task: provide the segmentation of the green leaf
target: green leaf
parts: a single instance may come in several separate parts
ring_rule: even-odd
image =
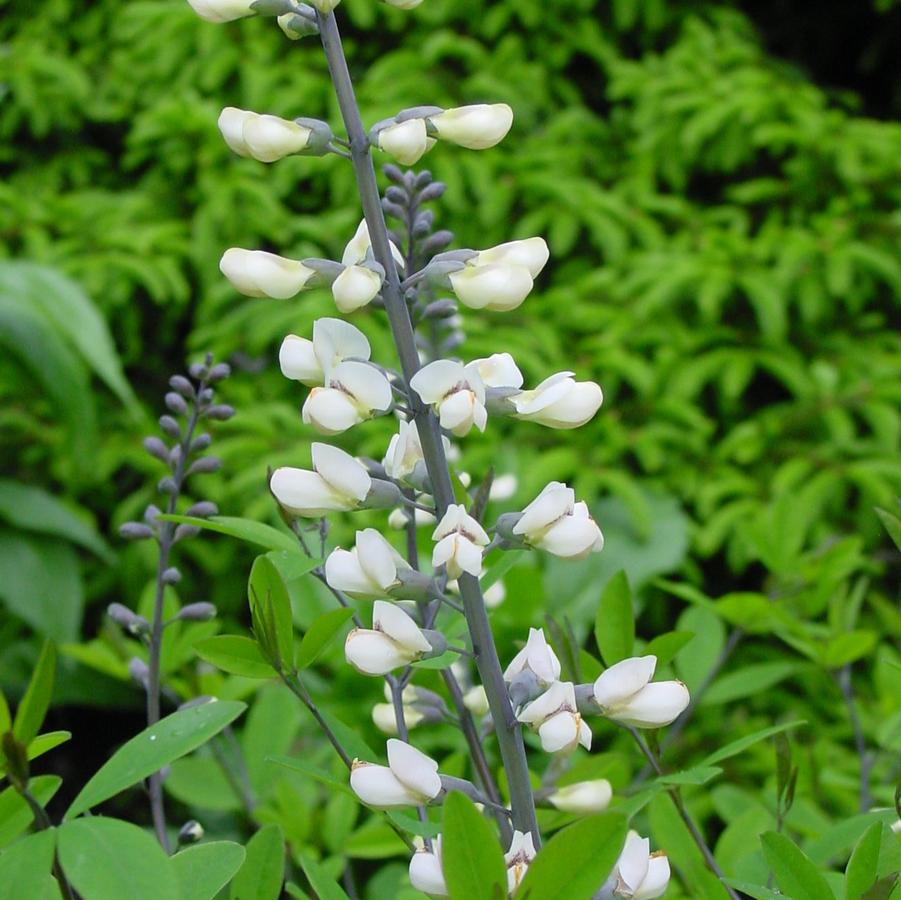
[[[480,580],[480,586],[483,593],[491,586],[498,581],[520,561],[526,551],[522,550],[512,550],[504,553],[500,560],[490,566]]]
[[[213,900],[221,889],[226,886],[242,866],[246,855],[244,848],[238,843],[227,841],[218,841],[196,845],[180,851],[170,859],[180,887],[180,900]]]
[[[150,833],[131,823],[111,818],[95,816],[65,822],[58,830],[58,851],[60,863],[67,878],[83,900],[119,900],[143,897],[159,900],[180,900],[178,879],[171,861]]]
[[[660,635],[649,642],[642,651],[642,655],[653,655],[657,657],[657,670],[661,669],[673,660],[677,653],[695,636],[693,632],[676,630]]]
[[[242,805],[240,796],[218,761],[211,755],[196,753],[174,761],[169,768],[164,784],[165,792],[186,805],[206,810],[221,811],[233,811],[241,809]]]
[[[816,867],[793,842],[783,835],[775,832],[767,832],[761,836],[764,855],[778,885],[783,893],[795,900],[822,900],[833,896],[823,876]]]
[[[308,854],[300,854],[300,864],[318,900],[349,900],[348,895],[323,868],[320,864],[315,861]]]
[[[71,819],[151,775],[173,761],[199,747],[237,718],[247,706],[239,701],[217,701],[176,711],[139,734],[117,750],[107,762],[88,782],[74,800],[65,815],[65,819]]]
[[[595,637],[604,662],[608,667],[631,656],[635,633],[631,591],[625,571],[619,571],[610,580],[604,590],[597,611],[594,629]]]
[[[895,545],[901,550],[901,518],[886,510],[880,508],[876,508],[876,512],[890,536]]]
[[[732,702],[768,689],[794,674],[801,668],[798,663],[787,661],[775,661],[744,666],[718,678],[704,693],[699,702],[703,705],[711,705]]]
[[[35,759],[70,740],[72,736],[71,732],[65,731],[55,731],[38,735],[28,744],[27,751],[27,758],[30,760]]]
[[[718,767],[711,767],[697,766],[686,770],[661,776],[656,779],[654,782],[665,785],[702,785],[707,783],[722,773],[722,769]]]
[[[806,723],[803,719],[792,722],[766,728],[738,739],[726,745],[704,759],[698,766],[711,766],[715,764],[740,753],[752,745],[781,732],[796,728]]]
[[[626,817],[615,812],[607,812],[584,818],[555,834],[541,850],[529,868],[516,896],[522,900],[574,900],[591,897],[611,872],[624,846],[627,829]]]
[[[18,529],[53,535],[86,548],[108,563],[115,559],[108,546],[95,529],[53,496],[43,489],[7,479],[0,479],[0,517]]]
[[[32,834],[0,853],[0,900],[25,900],[25,898],[40,898],[43,894],[44,884],[53,864],[56,836],[55,828]]]
[[[497,900],[507,895],[506,880],[506,869],[501,848],[495,831],[469,798],[459,792],[453,791],[445,797],[442,824],[442,844],[443,870],[452,900]]]
[[[169,515],[164,514],[157,517],[159,520],[192,525],[199,528],[227,535],[272,550],[288,551],[299,556],[309,563],[309,572],[319,564],[319,560],[306,560],[294,538],[284,532],[263,523],[238,517],[214,516],[207,518],[200,518],[173,514]]]
[[[55,645],[49,641],[45,641],[25,694],[17,710],[13,725],[13,734],[21,744],[28,745],[36,736],[43,722],[52,697],[57,657]]]
[[[283,756],[267,757],[268,762],[296,771],[300,772],[333,789],[350,795],[355,796],[349,786],[349,782],[340,780],[327,771],[311,763],[299,758]]]
[[[10,729],[11,723],[10,713],[8,704],[2,690],[0,690],[0,736]]]
[[[253,564],[248,585],[248,595],[255,624],[265,620],[274,633],[269,637],[276,644],[271,649],[272,654],[277,652],[283,667],[290,669],[294,667],[294,646],[293,617],[289,593],[280,573],[274,563],[267,556],[258,556]],[[256,634],[265,654],[267,654],[266,641],[261,633]]]
[[[16,789],[11,786],[0,792],[0,849],[10,843],[29,828],[33,822],[33,814],[26,801]],[[28,786],[31,793],[40,805],[46,807],[61,785],[62,779],[58,776],[38,776],[29,780]]]
[[[225,672],[249,678],[266,679],[276,677],[277,673],[264,658],[256,641],[247,637],[235,635],[219,635],[198,641],[193,647],[198,656]]]
[[[893,874],[880,878],[878,882],[862,896],[861,900],[888,900],[897,899],[897,895],[895,889],[901,879],[901,875],[894,873]]]
[[[350,607],[331,610],[317,617],[311,625],[304,636],[297,655],[297,668],[301,670],[306,669],[314,663],[339,633],[347,621],[353,616],[354,612]]]
[[[876,645],[878,638],[874,632],[865,630],[855,630],[838,635],[830,639],[820,651],[820,659],[825,668],[836,669],[869,655]]]
[[[845,872],[845,900],[857,900],[873,886],[878,877],[878,866],[882,842],[883,824],[877,821],[870,826],[860,839],[854,849],[848,862]]]
[[[285,849],[283,832],[279,825],[274,823],[266,826],[256,833],[247,844],[245,861],[232,882],[229,896],[231,900],[278,900],[281,894],[285,870]]]

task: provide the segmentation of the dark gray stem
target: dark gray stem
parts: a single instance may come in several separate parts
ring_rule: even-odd
[[[836,679],[845,701],[851,726],[853,731],[856,751],[860,761],[860,774],[859,805],[861,813],[868,812],[872,806],[871,780],[872,756],[867,749],[866,740],[860,720],[854,693],[850,665],[846,665],[836,674]]]

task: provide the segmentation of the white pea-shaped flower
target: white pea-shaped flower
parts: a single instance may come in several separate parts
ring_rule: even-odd
[[[369,528],[356,532],[355,546],[351,550],[335,549],[327,558],[325,564],[325,577],[329,586],[355,599],[367,600],[387,596],[391,589],[399,584],[398,573],[409,570],[410,566],[406,561],[376,529]]]
[[[515,892],[524,878],[529,866],[536,856],[532,834],[519,831],[514,831],[510,847],[504,858],[507,868],[508,890],[511,894]]]
[[[386,377],[369,363],[352,360],[345,360],[329,370],[324,387],[313,387],[302,408],[302,421],[311,425],[319,432],[328,435],[338,434],[372,417],[375,413],[388,411],[392,404],[391,387]]]
[[[358,508],[368,495],[372,486],[372,480],[365,467],[342,449],[320,443],[313,443],[311,448],[314,471],[285,467],[276,469],[270,480],[270,489],[281,506],[295,515],[316,518],[332,511],[344,511]]]
[[[580,744],[590,750],[592,736],[590,730],[578,711],[573,682],[558,682],[553,684],[542,694],[523,708],[517,715],[519,721],[529,725],[538,732],[542,747],[547,753],[568,752],[573,750]]]
[[[513,121],[513,110],[509,105],[502,103],[496,104],[480,104],[448,109],[439,114],[429,117],[431,123],[439,138],[469,149],[487,149],[499,143],[509,131]]]
[[[596,779],[574,783],[560,787],[547,799],[557,809],[564,811],[581,814],[586,814],[603,811],[608,807],[612,797],[612,787],[609,781],[605,779]]]
[[[476,267],[494,264],[525,267],[533,279],[537,277],[544,268],[549,258],[549,249],[545,240],[539,236],[525,239],[511,241],[478,252],[477,256],[467,263]]]
[[[390,602],[378,600],[373,604],[373,629],[353,629],[348,635],[345,645],[345,658],[357,671],[367,675],[384,675],[397,668],[408,665],[432,650],[432,646],[412,618],[400,607]]]
[[[670,879],[670,866],[668,858],[661,852],[651,853],[649,839],[640,837],[635,831],[630,831],[623,849],[613,871],[596,896],[596,900],[614,900],[614,898],[628,898],[628,900],[652,900],[664,895]]]
[[[530,628],[527,643],[516,655],[504,671],[503,676],[506,682],[511,682],[519,675],[524,672],[530,672],[534,674],[542,686],[550,685],[559,679],[561,672],[561,664],[555,653],[546,640],[543,629]]]
[[[315,272],[299,261],[286,258],[265,251],[230,248],[222,256],[219,266],[222,273],[239,292],[249,297],[267,297],[275,299],[287,299],[294,296],[303,289]]]
[[[364,218],[359,224],[355,234],[347,244],[343,253],[341,263],[346,266],[353,266],[364,262],[371,257],[371,240],[367,223]],[[389,244],[392,256],[399,269],[404,269],[405,261],[402,253],[395,243],[389,240]]]
[[[367,305],[378,295],[382,284],[382,275],[372,267],[361,265],[352,265],[345,268],[337,277],[332,284],[332,293],[336,306],[340,312],[350,313]]]
[[[482,573],[482,547],[487,546],[490,540],[487,534],[479,523],[467,513],[463,505],[451,504],[432,535],[433,540],[438,542],[433,550],[432,563],[435,568],[445,564],[449,579],[455,579],[465,572],[477,577]]]
[[[359,329],[342,319],[330,318],[320,318],[313,323],[312,340],[289,334],[282,343],[279,354],[280,369],[285,377],[298,381],[310,387],[323,385],[328,373],[346,359],[370,360],[371,352],[369,341]]]
[[[460,302],[470,308],[478,310],[484,309],[503,312],[512,310],[520,306],[533,288],[534,281],[527,268],[520,266],[503,265],[498,263],[478,266],[467,265],[455,272],[449,274],[450,285]]]
[[[409,866],[409,875],[412,886],[416,889],[432,897],[442,897],[449,896],[449,891],[444,877],[441,844],[442,840],[440,835],[432,840],[432,850],[430,851],[424,846],[417,850],[411,859]]]
[[[587,505],[583,502],[576,503],[574,491],[561,482],[551,482],[542,491],[523,511],[512,532],[531,546],[543,549],[561,558],[580,559],[603,548],[603,535],[588,511]]]
[[[308,147],[313,133],[311,129],[293,121],[267,114],[262,114],[227,106],[220,115],[218,125],[224,139],[229,147],[239,155],[256,159],[262,162],[273,162],[291,154],[300,152]]]
[[[425,118],[412,118],[405,121],[389,125],[379,130],[377,137],[378,147],[393,157],[403,165],[412,166],[436,143],[435,139],[428,136]]]
[[[359,799],[366,804],[377,809],[386,809],[410,806],[424,805],[435,799],[441,791],[442,786],[436,762],[406,742],[392,738],[387,741],[388,767],[354,760],[350,776],[350,786]]]
[[[490,708],[486,692],[483,685],[476,685],[471,688],[464,694],[463,699],[464,706],[475,716],[483,716],[487,714]]]
[[[392,437],[382,463],[388,475],[392,478],[398,480],[404,480],[413,472],[416,466],[424,457],[416,425],[406,421],[400,421],[398,433]]]
[[[594,382],[575,382],[572,372],[561,372],[550,376],[532,390],[523,391],[511,398],[516,418],[541,424],[555,429],[569,429],[580,427],[593,417],[603,403],[603,394],[600,387]]]
[[[392,702],[374,704],[372,711],[372,719],[377,728],[386,735],[397,736],[399,732],[395,708]],[[404,723],[408,729],[413,729],[425,720],[425,715],[412,707],[404,705]]]
[[[411,378],[410,385],[425,403],[433,406],[437,412],[441,426],[458,436],[465,436],[473,426],[484,432],[487,421],[487,410],[485,406],[485,386],[474,365],[465,366],[458,362],[447,360],[437,360],[423,367]]]
[[[595,701],[605,716],[621,723],[641,728],[655,728],[667,725],[676,719],[689,704],[690,696],[687,687],[680,681],[651,682],[656,666],[657,658],[652,655],[621,660],[603,672],[594,683],[593,691]]]
[[[523,381],[523,376],[510,353],[506,352],[493,354],[489,357],[474,360],[469,364],[476,369],[485,387],[510,388],[521,388]]]
[[[228,22],[241,18],[256,15],[255,10],[250,7],[255,0],[187,0],[196,14],[208,22],[221,23]]]

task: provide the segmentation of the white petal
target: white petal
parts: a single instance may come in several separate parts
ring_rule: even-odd
[[[444,515],[435,529],[432,536],[432,540],[438,540],[448,535],[462,527],[466,522],[470,518],[466,512],[465,507],[461,504],[450,504],[447,508]]]
[[[503,675],[505,682],[510,682],[525,669],[528,658],[528,647],[524,646],[513,658],[504,671]]]
[[[416,805],[419,801],[419,797],[409,790],[388,767],[364,763],[355,763],[350,776],[350,784],[353,791],[364,803],[379,809],[384,809]]]
[[[373,626],[382,631],[404,650],[414,655],[429,652],[432,648],[415,621],[399,606],[390,602],[378,600],[374,603],[373,614]]]
[[[561,558],[572,559],[584,558],[589,552],[602,550],[603,544],[603,537],[596,523],[590,518],[571,516],[565,516],[555,523],[535,545]]]
[[[642,657],[635,657],[620,661],[603,672],[594,683],[594,699],[602,708],[613,707],[625,702],[643,688],[653,676],[657,660],[655,656],[650,655]]]
[[[473,309],[487,309],[497,311],[509,311],[519,307],[533,288],[533,280],[528,269],[523,266],[512,266],[497,264],[482,266],[467,266],[463,269],[449,274],[450,285],[462,304]]]
[[[311,130],[292,121],[271,115],[260,115],[246,121],[243,128],[243,137],[251,157],[263,162],[272,162],[302,150],[308,145],[311,134]]]
[[[345,361],[338,364],[329,374],[329,384],[334,387],[339,387],[351,396],[361,409],[367,411],[385,411],[392,405],[392,391],[387,378],[377,369],[368,363],[355,361]]]
[[[361,566],[370,580],[384,590],[396,583],[399,556],[394,549],[376,529],[368,528],[357,532],[355,541],[358,558]]]
[[[432,558],[432,566],[437,569],[440,565],[446,565],[452,558],[456,548],[456,534],[453,533],[441,539],[436,545],[433,551]]]
[[[543,381],[533,390],[522,392],[511,399],[518,412],[524,418],[541,411],[547,407],[565,397],[575,383],[572,372],[559,372],[550,376]]]
[[[312,335],[314,350],[322,370],[328,372],[345,359],[350,357],[367,361],[372,356],[369,342],[365,335],[353,325],[341,319],[327,318],[318,319],[314,322]]]
[[[531,503],[526,506],[513,529],[513,534],[526,536],[530,540],[538,540],[544,531],[561,517],[571,512],[575,502],[575,492],[561,482],[550,482]]]
[[[450,896],[443,873],[441,860],[435,854],[423,850],[414,854],[409,865],[409,875],[412,886],[423,893],[435,896]]]
[[[533,402],[532,407],[542,407],[519,417],[551,427],[561,429],[569,429],[579,427],[591,419],[602,405],[603,395],[600,387],[595,382],[572,382],[565,394],[557,387],[551,388],[554,393],[560,391],[560,396],[555,399],[547,395],[539,401]]]
[[[605,779],[597,779],[567,785],[559,788],[548,799],[557,808],[564,811],[584,814],[603,811],[608,807],[612,797],[612,788],[610,782]]]
[[[620,708],[611,713],[610,717],[625,724],[641,728],[655,728],[670,724],[688,706],[690,695],[685,685],[679,681],[665,681],[648,684],[632,697]]]
[[[337,492],[360,501],[365,499],[371,488],[371,479],[364,466],[349,454],[339,448],[324,443],[313,443],[311,449],[314,468],[332,485]]]
[[[493,501],[502,501],[510,499],[515,495],[518,487],[518,477],[512,473],[506,473],[496,477],[492,482],[489,494],[489,498]]]
[[[557,682],[553,683],[547,690],[534,700],[529,703],[517,716],[518,720],[526,724],[537,725],[557,713],[560,709],[565,707],[574,712],[576,708],[573,682]]]
[[[364,217],[360,222],[354,235],[345,248],[341,261],[344,266],[354,266],[366,260],[367,253],[371,246],[368,225]]]
[[[480,104],[450,109],[430,118],[432,124],[441,138],[470,149],[485,149],[495,146],[508,132],[513,122],[513,109],[506,104]]]
[[[387,743],[387,754],[391,771],[412,791],[429,800],[434,799],[442,789],[441,780],[437,773],[438,763],[408,743],[397,739],[389,739]]]
[[[480,547],[475,544],[463,535],[458,535],[456,546],[455,557],[456,567],[462,571],[479,578],[482,572],[482,563],[483,555]],[[459,573],[455,576],[459,578]]]
[[[210,22],[221,23],[232,21],[239,18],[255,15],[256,11],[250,7],[252,0],[188,0],[189,4],[200,17]]]
[[[379,730],[388,735],[394,736],[398,734],[398,730],[396,716],[394,707],[392,703],[380,703],[374,705],[372,711],[371,715],[373,722]],[[405,722],[407,718],[405,714]]]
[[[660,854],[655,854],[650,856],[647,873],[633,896],[633,900],[653,900],[663,895],[668,885],[671,873],[669,861],[666,855]]]
[[[407,665],[412,659],[412,655],[400,647],[387,635],[378,630],[354,629],[348,635],[345,645],[345,655],[347,662],[361,673],[375,676],[384,675],[396,668]]]
[[[474,360],[470,365],[475,366],[484,384],[489,387],[504,387],[521,388],[523,381],[523,377],[511,354],[504,352],[495,354],[486,358]]]
[[[433,404],[439,402],[449,393],[467,379],[463,365],[457,362],[448,360],[437,360],[421,368],[411,379],[410,386],[420,397],[425,404]]]
[[[539,236],[527,239],[508,242],[479,252],[475,262],[477,266],[495,263],[523,266],[527,268],[533,278],[537,277],[547,263],[549,256],[549,249],[544,239]]]
[[[579,743],[587,750],[591,750],[592,738],[592,732],[584,719],[579,716],[578,735],[579,733]]]
[[[346,267],[332,284],[332,293],[337,307],[341,312],[349,313],[366,305],[377,295],[381,287],[381,278],[378,273],[371,269],[357,265]]]
[[[308,386],[315,386],[322,385],[324,378],[324,372],[315,354],[313,341],[291,334],[284,338],[279,353],[279,362],[282,373],[286,378],[298,381]]]
[[[302,421],[306,424],[310,424],[322,434],[329,435],[339,434],[360,423],[365,418],[360,409],[345,392],[336,389],[316,387],[311,391],[302,407]]]
[[[331,485],[316,472],[288,467],[282,467],[275,470],[270,480],[270,488],[280,505],[295,515],[310,517],[318,517],[328,512],[351,509],[354,504],[349,499],[335,491]]]
[[[241,156],[248,157],[250,153],[243,136],[243,129],[246,122],[259,114],[254,112],[233,107],[227,107],[222,110],[218,120],[218,125],[220,132],[228,147],[234,152]]]
[[[625,845],[616,866],[620,880],[633,893],[639,886],[646,876],[648,871],[650,843],[648,839],[639,837],[635,832],[630,832],[627,837]]]
[[[543,629],[530,628],[530,632],[526,647],[527,659],[527,665],[543,683],[549,684],[558,681],[561,671],[561,665],[558,658],[546,640]]]
[[[440,402],[438,410],[441,427],[449,430],[459,436],[465,435],[472,428],[477,400],[473,393],[467,390],[461,390],[450,394],[447,398]]]
[[[551,753],[570,750],[577,744],[579,735],[578,719],[569,711],[559,713],[545,720],[540,726],[538,731],[542,747],[546,752]]]
[[[388,153],[404,165],[410,166],[415,164],[428,150],[428,139],[425,120],[416,118],[381,129],[378,134],[378,147]]]
[[[369,577],[360,564],[356,549],[349,551],[337,547],[327,558],[325,564],[325,577],[329,586],[346,594],[355,599],[371,599],[383,595],[382,588]]]

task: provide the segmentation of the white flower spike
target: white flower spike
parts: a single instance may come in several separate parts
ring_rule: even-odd
[[[558,682],[551,685],[549,689],[522,709],[517,715],[518,720],[537,729],[543,749],[549,753],[573,751],[579,744],[590,750],[592,736],[590,730],[578,711],[573,682]]]
[[[416,889],[432,897],[442,897],[449,896],[449,891],[444,877],[441,844],[442,839],[440,835],[432,841],[432,851],[427,850],[424,846],[415,853],[411,859],[409,866],[409,875],[412,886]]]
[[[432,535],[433,540],[438,542],[433,550],[432,563],[434,567],[446,566],[448,577],[456,580],[464,571],[476,577],[482,573],[482,548],[490,543],[488,535],[477,521],[466,513],[465,508],[461,505],[451,504]]]
[[[584,502],[576,503],[574,491],[561,482],[551,482],[542,491],[523,511],[512,532],[531,546],[543,549],[559,557],[569,559],[580,559],[603,549],[603,535],[590,515]]]
[[[555,429],[570,429],[580,427],[593,417],[602,404],[603,396],[600,386],[593,382],[575,382],[572,372],[561,372],[548,377],[533,390],[524,391],[511,398],[516,418],[527,421],[532,421]]]
[[[651,682],[656,666],[656,656],[649,655],[623,660],[615,664],[602,673],[595,682],[593,690],[595,701],[605,716],[621,723],[640,728],[655,728],[667,725],[676,719],[688,705],[690,697],[687,687],[680,681]]]
[[[411,378],[410,385],[425,403],[433,406],[438,414],[441,426],[458,436],[465,436],[473,426],[484,432],[487,421],[487,410],[485,406],[485,387],[475,365],[471,364],[467,366],[451,360],[438,360],[423,367]]]
[[[394,669],[410,664],[432,650],[432,646],[411,617],[398,606],[390,602],[378,600],[373,605],[373,629],[355,629],[350,632],[345,642],[345,655],[347,660],[357,671],[367,675],[386,675]]]
[[[252,297],[266,297],[276,299],[287,299],[293,297],[303,289],[315,272],[300,262],[263,251],[254,251],[238,248],[229,248],[223,255],[220,261],[220,271],[240,293]]]
[[[215,23],[225,23],[241,18],[256,15],[255,10],[251,8],[252,0],[188,0],[189,4],[200,17],[207,21]]]
[[[662,852],[651,853],[649,839],[640,837],[635,831],[630,831],[623,850],[610,876],[596,896],[597,900],[614,900],[614,898],[628,898],[628,900],[653,900],[664,895],[670,879],[670,867],[668,859]]]
[[[511,894],[515,892],[524,878],[529,866],[536,856],[532,834],[519,831],[514,831],[510,847],[504,858],[507,868],[508,890]]]
[[[606,778],[579,782],[560,787],[548,798],[549,802],[558,809],[563,811],[581,814],[586,814],[603,811],[608,807],[612,796],[612,788],[610,783]]]
[[[343,450],[321,443],[312,443],[313,471],[287,467],[276,469],[270,480],[270,489],[281,506],[294,515],[315,518],[332,511],[344,511],[358,508],[367,496],[372,486],[371,478],[363,465]]]
[[[369,341],[359,329],[344,320],[333,318],[321,318],[314,322],[311,340],[289,334],[283,341],[279,354],[279,360],[282,373],[287,378],[298,381],[310,387],[324,385],[327,374],[347,358],[370,360],[371,352]]]
[[[529,671],[535,675],[542,686],[548,686],[557,681],[561,673],[561,664],[558,658],[546,640],[543,629],[530,628],[527,643],[517,654],[504,671],[504,680],[509,683],[522,672]]]
[[[513,120],[513,110],[508,104],[480,104],[448,109],[441,113],[430,117],[430,121],[438,136],[442,139],[466,148],[479,150],[493,147],[501,141],[510,130]]]
[[[325,577],[329,586],[346,594],[354,599],[368,600],[387,596],[391,588],[399,584],[398,573],[412,568],[377,530],[369,528],[357,532],[354,546],[351,550],[335,549],[325,561]]]
[[[442,788],[437,763],[415,748],[400,740],[391,738],[387,742],[387,753],[389,765],[385,766],[354,760],[350,777],[350,786],[359,799],[368,805],[377,809],[386,809],[426,804],[437,797]]]

